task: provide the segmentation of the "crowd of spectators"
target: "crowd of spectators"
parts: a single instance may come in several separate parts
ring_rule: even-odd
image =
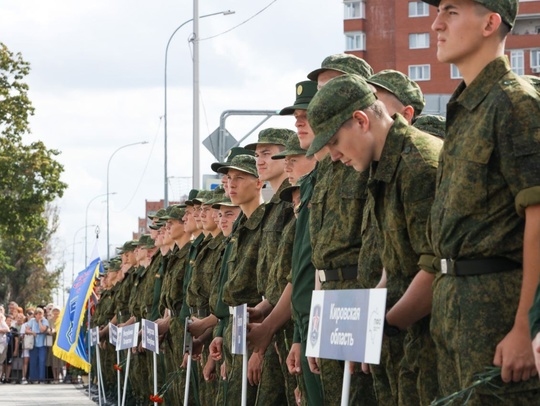
[[[65,363],[53,354],[52,348],[60,321],[61,308],[52,303],[24,309],[14,302],[10,302],[6,310],[4,306],[0,304],[0,384],[13,383],[27,384],[32,383],[49,383],[56,384],[62,382],[65,375]]]

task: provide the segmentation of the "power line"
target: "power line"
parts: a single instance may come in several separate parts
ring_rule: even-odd
[[[199,40],[199,41],[203,41],[215,38],[225,34],[232,31],[248,22],[263,12],[267,9],[274,3],[278,0],[274,0],[269,3],[269,4],[259,11],[244,21],[237,25],[221,33],[208,37],[200,39]]]

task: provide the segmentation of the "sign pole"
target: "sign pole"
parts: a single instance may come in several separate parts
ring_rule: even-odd
[[[188,328],[189,325],[192,321],[188,315],[185,319],[184,342],[183,350],[184,348],[184,354],[188,353],[188,358],[186,374],[186,378],[184,398],[184,405],[188,405],[189,397],[189,393],[191,373],[192,352],[193,344],[193,338]]]
[[[348,406],[349,402],[350,386],[351,375],[350,368],[350,361],[345,361],[343,378],[343,382],[341,400],[341,406]]]
[[[117,405],[120,406],[121,398],[121,374],[119,368],[117,371]],[[119,366],[120,364],[120,350],[116,350],[117,365]]]
[[[188,358],[186,374],[185,392],[184,397],[184,405],[188,405],[189,393],[190,382],[191,372],[191,365],[192,359],[190,351],[188,354]]]
[[[127,360],[126,365],[126,372],[125,376],[123,392],[122,401],[122,406],[125,406],[126,395],[127,389],[127,385],[128,381],[129,369],[131,356],[131,352],[128,348]]]
[[[99,345],[96,345],[96,353],[97,373],[98,397],[99,406],[103,405],[102,404],[102,394],[104,399],[105,399],[105,397],[102,393],[103,386],[102,385],[101,379],[100,362],[100,358]]]
[[[157,359],[156,354],[157,353],[153,352],[153,359],[154,385],[154,394],[157,394],[158,390],[157,386]],[[154,406],[157,406],[157,402],[154,402]]]

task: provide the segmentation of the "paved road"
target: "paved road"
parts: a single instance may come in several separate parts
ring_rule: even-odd
[[[50,384],[30,384],[26,385],[16,384],[0,384],[0,405],[31,406],[43,406],[47,405],[56,406],[60,405],[95,406],[97,405],[89,399],[80,385],[68,384],[60,384],[56,385]]]

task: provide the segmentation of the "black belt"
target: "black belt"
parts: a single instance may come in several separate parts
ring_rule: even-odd
[[[436,270],[446,275],[459,276],[470,276],[487,274],[510,271],[523,268],[521,264],[506,258],[498,257],[490,257],[492,258],[470,259],[466,260],[440,259],[435,258],[434,265]]]
[[[356,279],[358,273],[358,269],[357,264],[353,266],[349,266],[336,269],[326,270],[318,270],[319,278],[321,282],[336,281],[340,281]]]

